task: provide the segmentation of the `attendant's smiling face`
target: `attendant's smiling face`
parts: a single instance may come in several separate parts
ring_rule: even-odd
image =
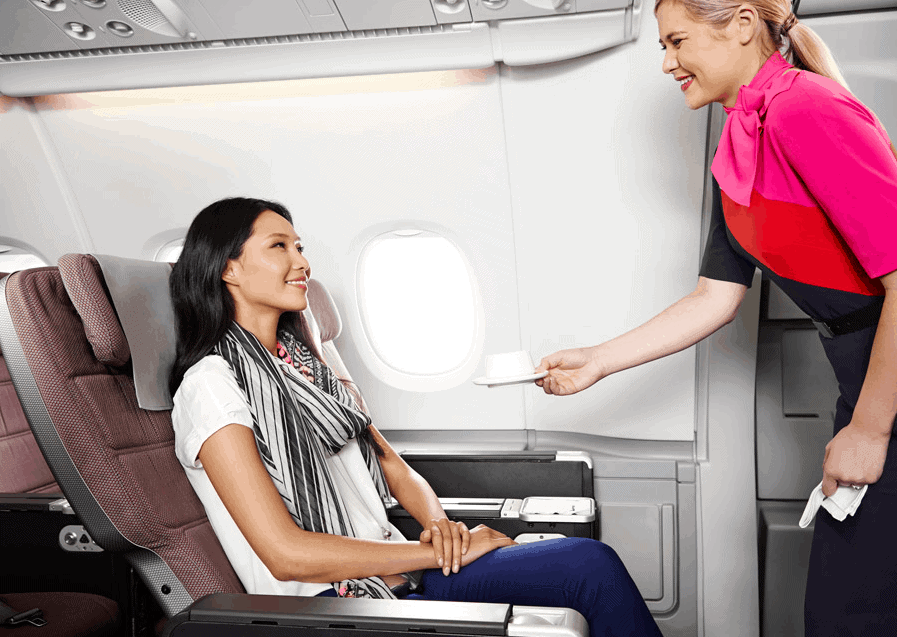
[[[689,108],[697,109],[713,102],[719,102],[727,106],[734,106],[740,86],[750,81],[752,75],[745,81],[743,48],[741,40],[744,25],[740,24],[743,18],[738,13],[728,25],[720,29],[705,23],[695,21],[682,5],[674,0],[668,0],[659,6],[656,12],[659,29],[661,46],[665,51],[663,63],[663,72],[671,75],[680,85]]]
[[[252,314],[280,314],[287,311],[301,311],[307,307],[307,281],[310,275],[310,266],[303,254],[303,249],[299,238],[290,222],[275,212],[267,210],[260,214],[254,223],[252,233],[243,246],[239,258],[228,261],[223,277],[234,301],[237,317]]]

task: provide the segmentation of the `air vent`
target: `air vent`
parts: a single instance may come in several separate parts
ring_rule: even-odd
[[[119,7],[123,13],[137,25],[155,33],[166,36],[177,37],[180,35],[176,29],[154,3],[150,0],[118,0]]]

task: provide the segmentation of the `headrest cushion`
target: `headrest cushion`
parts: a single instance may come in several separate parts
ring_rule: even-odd
[[[342,329],[341,318],[330,294],[324,285],[316,279],[312,278],[308,282],[308,300],[309,306],[320,331],[320,338],[323,344],[338,337]]]
[[[168,410],[173,406],[168,386],[168,376],[174,361],[176,345],[174,315],[168,284],[171,268],[169,264],[104,255],[64,255],[58,263],[67,290],[89,290],[88,301],[73,302],[82,317],[89,340],[99,360],[110,365],[123,365],[131,356],[138,406],[148,410]],[[122,340],[123,346],[115,350],[116,357],[100,356],[96,342],[102,343],[111,336]],[[87,328],[98,311],[104,313],[102,324]],[[97,298],[97,290],[101,291],[102,299]],[[111,310],[113,322],[107,315]]]
[[[120,367],[127,363],[131,356],[130,348],[121,325],[111,304],[98,262],[93,256],[82,254],[66,254],[59,258],[58,267],[62,280],[70,299],[83,322],[87,339],[91,346],[98,361],[111,366]]]

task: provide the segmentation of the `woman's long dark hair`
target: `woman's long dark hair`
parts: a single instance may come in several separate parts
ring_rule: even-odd
[[[176,392],[187,370],[207,355],[224,336],[235,317],[234,301],[222,278],[228,260],[239,258],[245,243],[251,235],[255,221],[265,211],[270,210],[292,223],[292,218],[287,208],[277,202],[248,198],[226,198],[209,205],[198,214],[189,228],[181,255],[172,270],[169,282],[175,317],[177,337],[175,361],[169,377],[169,387],[172,397]],[[310,350],[318,360],[324,361],[315,343],[310,327],[301,312],[284,312],[279,319],[277,331],[288,331]],[[362,397],[352,381],[340,378],[355,399],[360,409],[366,411]],[[371,444],[378,456],[383,456],[385,452],[367,428],[360,436]]]
[[[234,302],[222,278],[228,260],[239,258],[245,243],[252,233],[253,225],[262,212],[269,210],[292,222],[292,218],[288,210],[277,202],[247,198],[226,198],[211,204],[201,211],[193,221],[188,231],[182,252],[170,275],[170,289],[175,315],[177,336],[176,357],[169,379],[170,392],[174,395],[188,369],[205,357],[224,336],[235,317]],[[300,312],[284,312],[279,319],[278,331],[286,329],[310,349],[318,359],[322,358],[313,340],[309,326]]]

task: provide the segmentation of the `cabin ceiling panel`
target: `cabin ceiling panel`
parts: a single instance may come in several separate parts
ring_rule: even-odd
[[[529,69],[502,67],[502,86],[517,245],[523,343],[537,359],[559,349],[600,344],[644,322],[693,290],[697,281],[706,133],[706,112],[689,112],[673,79],[661,73],[662,57],[654,39],[644,37],[633,43],[578,60]],[[570,397],[547,396],[539,390],[529,396],[527,426],[638,439],[692,440],[695,416],[695,354],[691,350],[608,377],[590,389]],[[652,14],[646,12],[643,30],[657,32]]]
[[[40,112],[75,191],[99,252],[124,256],[152,258],[142,252],[146,239],[173,227],[185,227],[200,208],[223,196],[240,195],[277,199],[289,206],[314,273],[329,286],[344,316],[345,330],[338,343],[348,366],[383,428],[461,429],[521,429],[524,425],[523,389],[514,387],[491,390],[466,382],[452,389],[424,394],[398,390],[374,376],[357,351],[361,331],[355,294],[355,264],[363,242],[381,232],[405,226],[441,231],[460,246],[476,275],[486,314],[484,354],[520,349],[515,249],[498,75],[494,69],[472,73],[435,73],[325,82],[322,86],[301,86],[294,95],[271,88],[275,96],[261,99],[236,89],[235,98],[209,87],[190,97],[190,90],[87,94],[44,101]],[[271,87],[258,85],[261,94]]]
[[[481,68],[502,61],[508,64],[532,64],[568,59],[621,44],[639,36],[633,25],[642,9],[643,0],[516,0],[510,3],[449,0],[260,0],[249,3],[232,0],[118,0],[88,5],[72,0],[20,0],[0,4],[0,92],[17,97],[89,91],[293,79],[436,70]]]

